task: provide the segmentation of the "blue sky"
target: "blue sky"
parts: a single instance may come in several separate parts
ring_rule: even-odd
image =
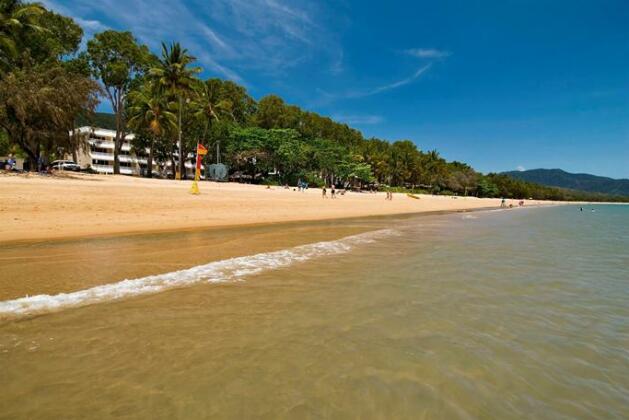
[[[348,123],[366,134],[390,140],[411,139],[423,150],[436,149],[447,159],[465,161],[482,172],[547,167],[629,179],[629,0],[478,0],[402,1],[338,0],[334,1],[270,0],[197,0],[164,2],[145,0],[45,0],[47,6],[75,18],[89,34],[108,28],[129,30],[157,52],[160,41],[179,41],[198,58],[206,76],[228,78],[243,84],[256,99],[272,92],[299,106]]]

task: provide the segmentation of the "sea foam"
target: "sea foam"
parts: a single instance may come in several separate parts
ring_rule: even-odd
[[[314,243],[283,250],[217,261],[183,270],[133,279],[127,279],[114,283],[106,284],[78,291],[53,295],[43,295],[29,296],[12,300],[0,301],[0,319],[10,319],[42,314],[99,303],[115,301],[137,296],[154,294],[171,289],[185,287],[204,282],[225,282],[238,280],[244,277],[266,271],[285,267],[315,258],[345,253],[357,245],[372,242],[379,238],[393,235],[396,231],[385,229],[346,237],[339,240]]]

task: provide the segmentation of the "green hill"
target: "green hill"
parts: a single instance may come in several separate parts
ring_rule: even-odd
[[[115,115],[110,113],[96,112],[93,117],[89,119],[83,116],[79,117],[78,122],[78,126],[90,126],[107,129],[114,130],[116,129],[115,122]]]
[[[586,174],[576,174],[567,172],[560,169],[536,169],[532,170],[504,172],[505,174],[513,178],[543,185],[583,191],[600,193],[614,195],[629,196],[629,179],[616,179]]]

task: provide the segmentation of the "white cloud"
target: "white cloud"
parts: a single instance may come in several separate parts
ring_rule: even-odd
[[[379,124],[384,122],[384,118],[379,115],[354,115],[336,114],[331,117],[335,120],[345,123],[349,125],[372,125]]]
[[[451,55],[451,53],[447,51],[435,49],[417,48],[415,49],[408,49],[404,51],[405,54],[413,56],[419,58],[428,58],[430,59],[445,58]]]
[[[349,93],[346,97],[363,97],[375,95],[383,92],[398,88],[411,83],[417,79],[421,76],[432,67],[432,63],[430,63],[420,68],[414,73],[410,76],[406,78],[384,85],[366,90]]]
[[[517,171],[521,172],[525,171],[525,167],[524,167],[521,165],[517,166],[516,169]]]
[[[79,17],[75,17],[73,18],[84,30],[95,33],[103,31],[109,29],[109,27],[101,22],[97,20],[83,19]]]

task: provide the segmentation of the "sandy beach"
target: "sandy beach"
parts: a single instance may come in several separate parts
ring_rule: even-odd
[[[196,196],[189,193],[191,181],[181,181],[146,179],[123,176],[70,174],[50,177],[34,175],[4,175],[0,177],[0,242],[52,239],[212,227],[236,226],[295,221],[305,221],[443,211],[468,210],[500,206],[500,199],[480,199],[473,197],[458,197],[421,195],[419,200],[395,193],[392,201],[385,200],[385,193],[348,193],[335,199],[322,199],[320,189],[309,189],[305,193],[279,187],[268,189],[264,186],[228,183],[200,182],[201,194]],[[554,204],[548,202],[528,201],[527,205]]]

